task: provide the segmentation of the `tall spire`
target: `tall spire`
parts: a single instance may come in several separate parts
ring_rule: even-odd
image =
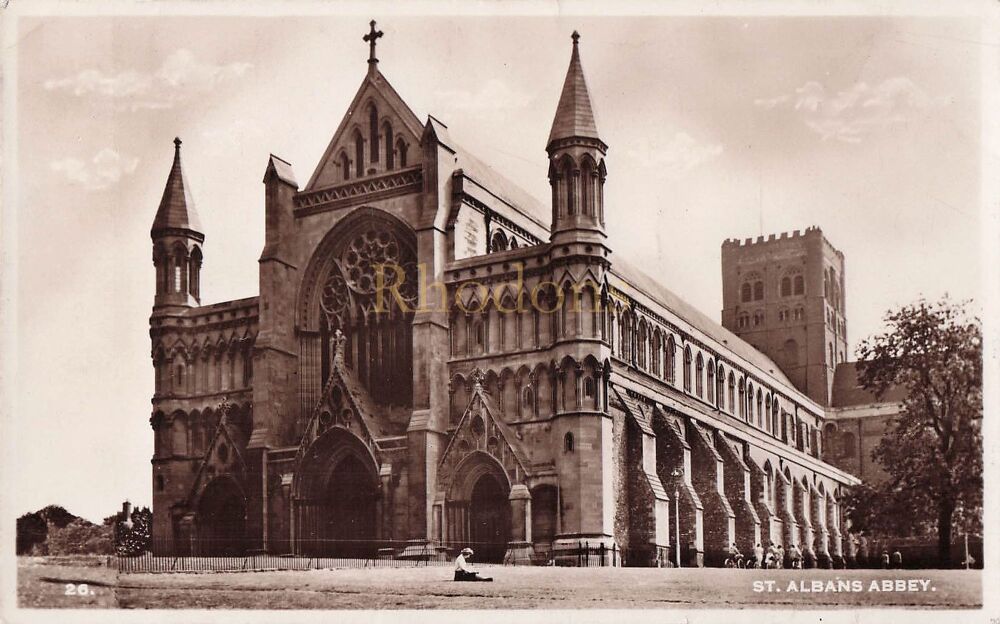
[[[572,34],[573,46],[571,59],[549,137],[548,146],[558,140],[576,137],[600,140],[595,117],[579,54],[579,33],[575,30]]]
[[[202,235],[200,221],[195,210],[194,203],[185,180],[181,160],[180,147],[182,142],[178,137],[173,140],[175,148],[174,159],[157,212],[152,225],[151,235],[155,237],[159,234],[167,233],[171,230],[182,230]]]

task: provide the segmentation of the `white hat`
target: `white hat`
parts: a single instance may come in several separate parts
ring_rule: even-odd
[[[470,556],[474,554],[474,551],[470,548],[466,547],[468,548],[464,548],[461,552],[462,555],[468,555]]]

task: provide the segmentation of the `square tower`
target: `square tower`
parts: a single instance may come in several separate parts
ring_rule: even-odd
[[[826,239],[818,227],[810,227],[803,232],[797,231],[742,241],[734,239],[727,240],[722,244],[723,325],[772,359],[801,391],[822,405],[829,406],[835,366],[847,359],[845,304],[845,264],[843,254]]]

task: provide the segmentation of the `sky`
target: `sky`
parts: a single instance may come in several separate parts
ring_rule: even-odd
[[[582,60],[603,140],[609,145],[606,214],[610,246],[715,319],[721,314],[721,241],[818,226],[845,256],[849,348],[881,329],[885,311],[924,296],[980,299],[981,22],[976,19],[848,17],[387,17],[378,19],[380,70],[422,121],[430,113],[448,125],[454,140],[546,203],[549,197],[545,143],[571,52],[570,32],[579,29]],[[257,260],[263,244],[263,175],[270,152],[290,162],[301,185],[308,180],[366,72],[368,15],[289,17],[21,17],[17,27],[16,373],[12,416],[4,435],[13,435],[15,482],[6,505],[19,515],[54,502],[98,522],[127,499],[149,505],[153,374],[147,325],[155,287],[149,230],[171,165],[174,135],[182,138],[185,171],[206,236],[202,282],[203,304],[257,295]]]

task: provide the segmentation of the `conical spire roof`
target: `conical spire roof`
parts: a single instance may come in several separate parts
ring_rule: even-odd
[[[196,212],[193,200],[185,180],[181,162],[180,149],[182,141],[178,138],[174,139],[175,150],[174,159],[151,231],[154,236],[159,232],[167,230],[188,230],[202,235],[200,220]]]
[[[595,117],[579,54],[579,35],[575,30],[572,35],[573,43],[572,55],[548,141],[550,145],[555,140],[573,137],[591,138],[600,140]]]

